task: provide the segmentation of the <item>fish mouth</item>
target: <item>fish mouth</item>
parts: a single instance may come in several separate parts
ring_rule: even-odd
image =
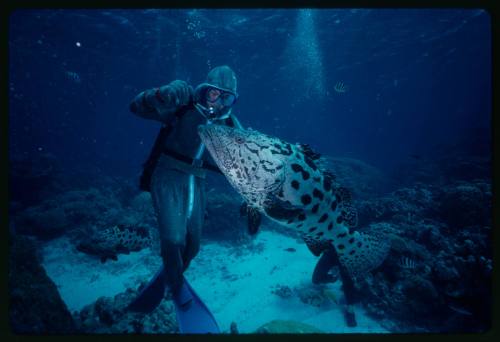
[[[212,155],[212,156],[216,162],[224,160],[223,156],[227,153],[227,148],[222,141],[219,134],[216,133],[217,128],[213,125],[198,125],[198,133],[202,141],[208,149]]]

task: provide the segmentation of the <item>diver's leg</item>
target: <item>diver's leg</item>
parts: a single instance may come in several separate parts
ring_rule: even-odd
[[[312,279],[313,284],[327,283],[333,282],[337,279],[329,273],[330,269],[338,264],[338,259],[335,251],[333,248],[324,252],[321,256],[317,263],[313,272]]]
[[[182,256],[184,252],[186,235],[186,226],[187,222],[186,213],[187,175],[177,171],[157,168],[153,175],[151,183],[151,193],[158,221],[162,259],[165,269],[165,279],[166,283],[174,294],[178,292],[182,283],[183,263]]]
[[[206,204],[205,181],[204,179],[195,177],[194,176],[193,197],[193,205],[191,210],[188,214],[186,246],[183,257],[184,265],[184,270],[188,268],[190,261],[198,254],[200,247],[200,242],[205,216]]]

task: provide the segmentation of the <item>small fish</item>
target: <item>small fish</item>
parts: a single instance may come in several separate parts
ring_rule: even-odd
[[[81,79],[78,73],[71,71],[65,71],[65,74],[66,78],[76,83],[81,83]]]
[[[416,268],[416,264],[415,261],[407,257],[403,256],[399,259],[399,266],[404,269],[408,269],[411,270]]]
[[[296,252],[296,249],[291,247],[289,248],[284,249],[284,251],[291,252]]]
[[[343,93],[347,92],[347,91],[349,87],[345,85],[342,81],[340,81],[335,84],[334,89],[337,93]]]

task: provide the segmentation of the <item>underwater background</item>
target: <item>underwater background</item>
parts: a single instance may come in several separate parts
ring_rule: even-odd
[[[297,235],[265,219],[260,234],[254,238],[246,234],[246,220],[239,215],[240,197],[222,176],[211,174],[208,181],[208,209],[201,250],[186,275],[213,312],[223,332],[228,332],[233,321],[241,332],[483,332],[491,327],[491,101],[491,24],[488,12],[477,9],[237,9],[62,10],[14,10],[9,20],[9,314],[11,330],[20,333],[178,333],[172,302],[167,299],[151,315],[125,313],[124,307],[160,266],[156,222],[149,194],[138,191],[139,176],[161,124],[136,117],[129,110],[130,101],[141,91],[180,79],[197,86],[212,67],[227,64],[237,73],[239,98],[233,111],[243,125],[293,143],[308,143],[315,151],[332,158],[333,173],[352,192],[360,227],[375,227],[385,232],[393,247],[385,262],[356,285],[359,299],[356,309],[358,328],[347,328],[343,320],[340,280],[327,288],[313,285],[310,279],[316,260]],[[150,238],[135,249],[103,263],[100,259],[75,248],[89,237],[111,239],[107,232],[118,225],[148,230]]]

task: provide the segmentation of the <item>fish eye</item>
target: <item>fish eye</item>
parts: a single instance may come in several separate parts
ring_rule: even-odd
[[[241,144],[245,142],[244,138],[239,136],[235,138],[235,142],[239,144]]]

